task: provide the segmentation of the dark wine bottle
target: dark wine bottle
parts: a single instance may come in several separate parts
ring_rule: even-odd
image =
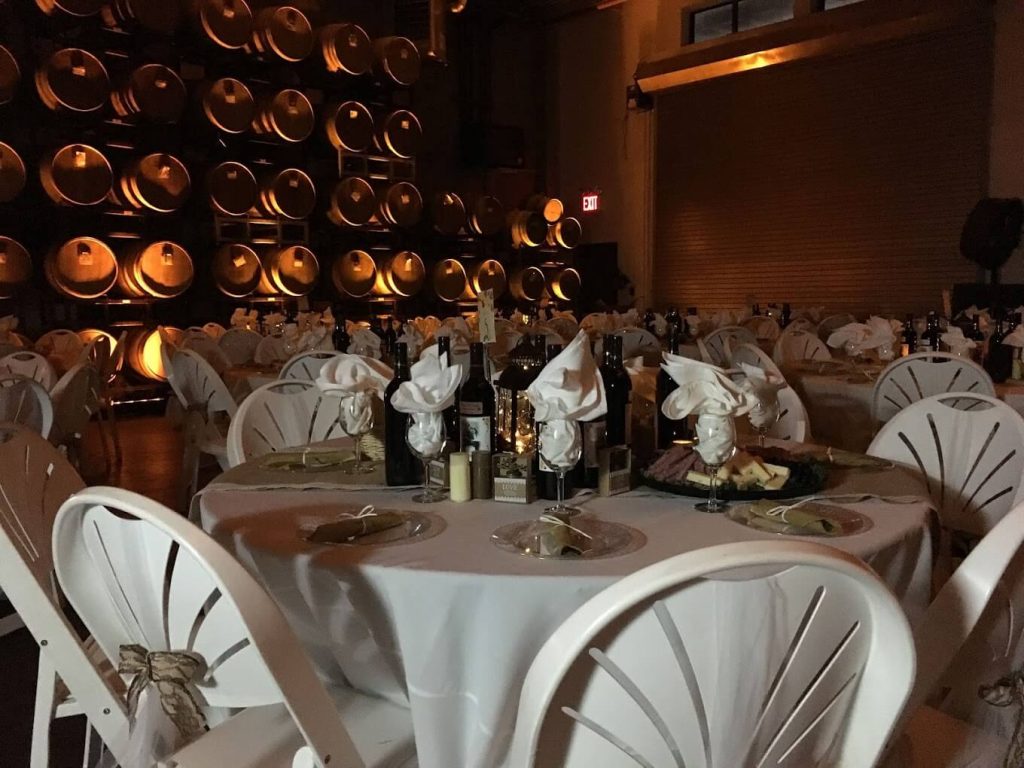
[[[644,329],[655,335],[656,319],[652,308],[647,308],[643,316],[643,325]]]
[[[395,410],[391,404],[391,399],[401,383],[410,379],[407,345],[403,342],[395,344],[395,358],[394,377],[385,390],[384,401],[385,455],[385,472],[387,485],[418,485],[422,480],[422,464],[412,453],[406,441],[406,435],[411,416]]]
[[[575,470],[575,486],[582,488],[597,488],[599,479],[599,453],[608,443],[608,414],[595,419],[580,422],[583,446],[582,455]],[[611,344],[610,339],[614,338],[611,334],[603,336],[603,353],[606,360]],[[607,397],[608,381],[605,365],[601,365],[599,371],[605,386]],[[611,405],[609,400],[609,411]]]
[[[1010,330],[1004,316],[1000,314],[995,331],[989,340],[988,352],[985,358],[984,366],[995,383],[1003,383],[1012,376],[1014,348],[1003,343]]]
[[[658,450],[664,450],[670,448],[677,440],[692,439],[687,419],[672,420],[663,415],[662,406],[665,400],[678,386],[674,379],[663,369],[659,369],[656,384],[656,405],[657,411],[655,416],[656,446]],[[678,354],[681,340],[679,334],[673,334],[669,339],[669,353]]]
[[[457,392],[453,405],[444,410],[443,414],[448,440],[449,451],[461,451],[460,444],[459,415],[459,393]],[[437,336],[438,355],[444,365],[449,366],[454,365],[454,359],[451,350],[451,336]]]
[[[495,449],[496,409],[495,391],[486,375],[484,360],[485,349],[483,343],[475,342],[470,345],[470,374],[459,393],[458,400],[459,428],[462,450],[466,452],[487,451],[492,453]]]
[[[785,328],[791,323],[792,317],[791,305],[788,303],[783,303],[780,321],[780,327]]]
[[[902,330],[901,356],[906,356],[916,353],[918,349],[918,340],[916,331],[914,328],[913,316],[909,314],[905,317]]]
[[[346,328],[346,322],[336,308],[333,312],[335,320],[335,325],[332,337],[333,344],[336,351],[347,353],[351,340]]]
[[[537,493],[539,498],[550,500],[557,500],[558,496],[557,489],[557,476],[555,472],[547,470],[544,462],[540,461],[538,467]],[[546,359],[548,363],[563,351],[563,344],[549,343],[546,349]],[[566,499],[572,495],[571,483],[571,472],[565,479],[565,489]]]
[[[670,331],[674,327],[680,329],[683,327],[683,320],[678,310],[675,306],[671,306],[665,316],[665,319]]]
[[[605,386],[608,408],[606,419],[606,439],[609,446],[627,445],[631,436],[631,400],[632,390],[630,378],[623,364],[623,352],[622,337],[617,335],[605,335],[604,360],[600,370]]]
[[[977,314],[972,318],[969,332],[965,335],[975,342],[976,346],[971,351],[971,357],[973,361],[979,364],[983,364],[983,359],[985,344],[985,337],[980,328],[980,321]]]
[[[381,336],[382,340],[382,356],[385,362],[391,364],[394,359],[395,346],[397,342],[397,334],[394,327],[393,319],[390,316],[381,320],[382,332]]]

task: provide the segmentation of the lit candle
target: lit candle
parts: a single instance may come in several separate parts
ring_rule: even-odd
[[[472,498],[470,460],[470,454],[463,452],[456,452],[449,455],[449,473],[450,501],[455,502],[463,502],[468,501]]]

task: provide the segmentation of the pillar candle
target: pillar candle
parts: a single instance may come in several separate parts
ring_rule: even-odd
[[[493,495],[493,476],[492,457],[490,451],[477,451],[472,454],[473,494],[473,499],[490,499]]]
[[[470,465],[469,454],[464,452],[456,452],[449,455],[449,469],[450,501],[455,502],[464,502],[472,499]]]

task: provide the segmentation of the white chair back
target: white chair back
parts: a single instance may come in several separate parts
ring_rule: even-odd
[[[243,566],[212,539],[177,513],[137,494],[113,488],[92,488],[75,495],[59,509],[54,529],[53,548],[57,577],[72,606],[109,658],[118,659],[121,646],[137,643],[150,651],[191,651],[206,660],[207,672],[197,686],[208,706],[240,708],[284,703],[319,765],[363,766],[333,702],[318,679],[303,650],[275,603]],[[222,765],[233,764],[231,749],[221,752]],[[215,765],[200,761],[192,765]]]
[[[78,363],[64,374],[55,385],[51,393],[54,411],[54,436],[60,443],[82,435],[91,418],[100,409],[100,377],[93,365],[86,363]]]
[[[190,350],[205,359],[218,374],[222,374],[227,368],[231,367],[232,363],[223,349],[216,340],[203,333],[200,335],[187,337],[180,347],[185,350]]]
[[[870,445],[867,453],[918,469],[945,528],[981,535],[992,529],[1003,516],[1024,497],[1021,480],[1024,473],[1024,419],[1008,405],[992,397],[962,393],[953,393],[925,398],[904,409],[883,426]]]
[[[659,340],[650,331],[640,328],[626,328],[616,331],[615,335],[622,337],[623,355],[624,360],[640,356],[644,356],[645,362],[649,361],[653,364],[660,364],[662,350]]]
[[[797,392],[791,387],[785,387],[777,393],[780,405],[780,418],[767,433],[768,437],[799,442],[809,442],[811,438],[811,427],[808,413]]]
[[[752,332],[745,328],[738,326],[726,326],[714,331],[702,339],[699,347],[705,362],[719,366],[727,366],[729,362],[726,347],[727,342],[734,346],[746,343],[757,345],[757,339]]]
[[[792,330],[788,328],[777,341],[773,350],[773,358],[776,365],[783,366],[805,360],[829,360],[833,357],[826,344],[814,333],[802,330]]]
[[[817,327],[817,335],[822,342],[826,342],[830,335],[839,328],[857,321],[854,315],[847,313],[842,313],[829,316],[820,321]]]
[[[286,361],[294,354],[295,346],[290,344],[283,336],[267,336],[262,338],[260,342],[256,347],[253,354],[253,361],[259,365],[272,365]]]
[[[61,373],[65,372],[79,362],[86,345],[76,332],[65,329],[59,329],[48,332],[37,339],[34,345],[34,350],[49,359],[52,365]]]
[[[226,330],[225,327],[218,323],[210,322],[201,327],[210,337],[216,340],[225,334]]]
[[[278,378],[282,380],[294,380],[315,381],[318,376],[323,365],[328,361],[342,353],[337,352],[309,351],[300,353],[291,358],[283,367]]]
[[[165,363],[169,383],[184,408],[197,410],[206,416],[211,417],[218,413],[225,413],[232,418],[237,410],[237,406],[226,385],[220,376],[202,355],[191,349],[182,349],[172,353],[169,361]]]
[[[252,362],[256,349],[263,337],[254,331],[238,328],[233,328],[226,331],[218,340],[219,345],[226,355],[232,365],[244,365]]]
[[[914,649],[909,627],[900,605],[883,582],[859,559],[821,544],[783,541],[757,541],[714,546],[680,555],[635,572],[598,594],[567,619],[542,647],[525,678],[509,765],[525,768],[556,766],[563,768],[634,768],[638,766],[874,766],[914,679]]]
[[[769,355],[762,350],[757,344],[741,343],[735,345],[726,341],[726,354],[730,367],[738,368],[741,363],[750,366],[758,368],[775,377],[785,381],[785,376]]]
[[[50,362],[43,356],[35,352],[27,351],[19,351],[0,358],[0,375],[8,374],[24,376],[40,383],[48,392],[52,390],[57,380],[56,372]]]
[[[995,398],[995,385],[988,373],[979,365],[968,359],[947,353],[937,352],[916,353],[893,361],[881,373],[874,386],[872,398],[872,410],[875,420],[883,423],[914,402],[939,394],[963,392]],[[972,407],[972,401],[966,400],[963,407]]]
[[[30,428],[44,438],[49,438],[54,419],[54,409],[50,396],[37,381],[20,376],[2,376],[0,380],[0,422],[11,423]]]
[[[790,322],[783,330],[783,333],[790,332],[808,332],[815,333],[818,325],[819,324],[810,319],[805,317],[797,317]]]
[[[758,340],[775,341],[780,337],[781,329],[777,321],[770,317],[762,315],[756,315],[742,321],[740,325],[753,333]]]
[[[337,397],[325,397],[313,382],[294,380],[278,380],[257,388],[243,401],[231,423],[227,439],[228,461],[232,467],[274,451],[345,436],[339,422],[339,402]]]

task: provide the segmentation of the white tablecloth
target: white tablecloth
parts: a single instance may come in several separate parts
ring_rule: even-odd
[[[633,526],[647,536],[646,546],[628,555],[593,561],[536,560],[499,550],[488,541],[496,527],[540,514],[543,502],[528,506],[490,502],[413,505],[408,491],[374,491],[218,488],[216,483],[199,497],[192,513],[264,582],[286,613],[324,676],[411,706],[420,764],[423,768],[482,768],[502,765],[514,726],[520,685],[537,651],[557,626],[587,600],[623,576],[675,554],[723,542],[771,538],[723,518],[694,511],[693,500],[656,494],[644,488],[612,499],[591,498],[584,506],[590,513]],[[924,502],[898,505],[873,500],[856,507],[874,521],[873,527],[860,534],[827,542],[867,559],[892,587],[913,620],[928,603],[932,556],[928,506]],[[380,507],[431,510],[448,524],[439,536],[414,543],[379,547],[313,546],[300,539],[298,523],[331,519],[342,505],[373,503]],[[867,489],[886,494],[920,494],[920,486],[908,474],[896,471],[838,473],[829,492]]]

